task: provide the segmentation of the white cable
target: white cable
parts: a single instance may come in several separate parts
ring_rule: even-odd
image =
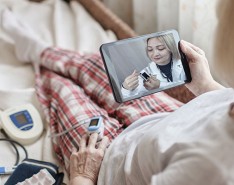
[[[84,119],[80,121],[76,124],[72,126],[69,128],[68,128],[65,130],[56,134],[52,134],[47,137],[53,138],[61,136],[67,133],[73,129],[74,129],[79,126],[86,124],[90,122],[92,118],[87,118],[85,119]],[[84,123],[79,123],[82,121]],[[101,116],[103,115],[98,115]],[[95,115],[94,117],[96,117]]]
[[[83,125],[88,122],[83,122],[85,123],[80,124],[82,123],[78,123],[67,129],[59,133],[55,134],[52,134],[48,136],[51,138],[53,138],[61,136],[67,133],[73,129],[74,129],[79,126]]]

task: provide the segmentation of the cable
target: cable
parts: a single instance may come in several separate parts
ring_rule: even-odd
[[[13,146],[16,151],[17,159],[15,165],[12,167],[8,167],[0,166],[0,175],[5,174],[9,174],[13,173],[14,169],[15,170],[19,163],[19,152],[16,146],[14,145],[18,145],[19,146],[24,150],[25,154],[25,158],[24,160],[28,158],[28,154],[26,149],[23,145],[18,142],[8,138],[0,138],[0,141],[5,141],[10,142],[12,146]]]
[[[24,150],[25,154],[25,159],[24,160],[28,158],[28,154],[26,149],[23,145],[18,142],[8,138],[0,138],[0,141],[6,141],[12,143],[13,143],[19,146]],[[18,151],[17,147],[15,146],[17,151]],[[16,165],[18,165],[17,163]]]
[[[79,122],[64,130],[58,133],[49,135],[50,138],[53,138],[61,136],[68,133],[70,131],[76,128],[77,127],[84,125],[88,123],[89,123],[89,121],[93,118],[86,118],[79,121]],[[99,116],[106,117],[103,115],[97,115]],[[97,117],[96,115],[95,117]],[[80,123],[81,122],[83,123]]]
[[[19,162],[19,152],[17,148],[13,142],[10,142],[14,149],[15,149],[16,155],[16,161],[14,165],[17,166]],[[7,138],[9,138],[5,132],[5,131],[1,129],[1,133]]]

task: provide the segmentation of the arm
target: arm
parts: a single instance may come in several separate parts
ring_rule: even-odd
[[[190,150],[189,152],[183,152],[186,154],[177,154],[167,167],[160,173],[156,175],[152,176],[150,185],[192,185],[203,184],[210,185],[214,185],[225,184],[225,182],[221,171],[218,165],[207,156],[204,154]]]
[[[70,185],[95,185],[93,181],[87,178],[80,176],[74,178],[70,181]]]
[[[211,75],[207,59],[204,52],[199,48],[195,46],[190,43],[183,41],[181,41],[180,44],[182,50],[185,54],[188,60],[192,78],[192,82],[186,84],[186,86],[191,92],[197,96],[207,92],[224,88],[224,87],[215,81]]]
[[[80,148],[78,152],[77,153],[75,149],[70,158],[70,185],[94,185],[97,183],[97,179],[99,172],[102,160],[104,156],[105,151],[108,144],[108,138],[104,136],[97,149],[95,146],[97,141],[98,135],[97,133],[93,134],[88,138],[89,137],[82,137],[80,144]]]

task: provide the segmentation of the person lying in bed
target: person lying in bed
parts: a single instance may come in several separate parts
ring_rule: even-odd
[[[188,59],[192,77],[192,82],[186,85],[198,97],[181,107],[182,104],[163,93],[159,93],[123,104],[116,104],[112,96],[99,55],[95,54],[89,55],[81,55],[75,52],[50,47],[37,38],[35,34],[27,28],[9,12],[2,12],[2,25],[15,42],[16,54],[21,61],[33,61],[36,70],[39,63],[43,67],[37,72],[36,83],[37,93],[51,128],[52,133],[57,133],[80,122],[86,114],[88,118],[97,114],[102,115],[104,119],[106,137],[97,145],[97,134],[92,134],[90,137],[86,136],[86,129],[81,126],[58,138],[58,143],[54,143],[55,150],[58,156],[68,169],[69,163],[68,156],[72,153],[70,160],[70,180],[72,185],[85,185],[103,184],[120,185],[129,184],[140,185],[144,184],[171,185],[199,185],[233,184],[234,180],[233,172],[234,168],[233,160],[234,150],[234,89],[224,87],[216,82],[211,75],[206,57],[203,51],[197,47],[185,41],[181,41],[181,47]],[[234,57],[234,46],[232,42],[234,35],[234,26],[228,22],[233,22],[234,14],[234,2],[230,0],[224,0],[222,4],[219,27],[222,30],[218,33],[217,44],[218,51],[215,61],[222,64],[217,68],[228,85],[234,87],[233,75]],[[107,151],[108,140],[113,140]],[[223,36],[229,32],[229,37]],[[150,102],[151,110],[147,107]],[[122,129],[128,126],[125,130]]]

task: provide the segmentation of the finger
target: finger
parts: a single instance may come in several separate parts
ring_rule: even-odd
[[[78,151],[77,150],[74,146],[72,149],[72,154],[74,154]]]
[[[185,41],[181,41],[180,44],[181,44],[181,48],[183,52],[188,58],[189,60],[193,60],[192,61],[197,59],[201,57],[197,52],[188,45],[187,45]]]
[[[138,88],[139,82],[137,81],[133,82],[132,81],[129,85],[129,86],[131,89],[135,89],[137,86]]]
[[[153,76],[150,80],[150,82],[154,83],[158,81],[158,79],[154,77]]]
[[[70,157],[70,164],[69,168],[72,167],[76,166],[77,164],[77,154],[76,153],[72,153]]]
[[[205,54],[203,50],[196,46],[191,43],[190,43],[186,41],[182,40],[182,42],[183,42],[195,51],[200,54]]]
[[[106,136],[104,136],[101,142],[102,143],[100,143],[98,148],[104,151],[105,151],[105,150],[109,144],[109,138]]]
[[[154,76],[150,76],[149,79],[150,82],[152,82],[156,80],[156,77]]]
[[[130,79],[129,80],[128,78],[127,83],[129,86],[133,84],[138,83],[138,77]]]
[[[131,74],[135,76],[135,75],[139,75],[139,71],[138,73],[135,69],[133,73]]]
[[[233,119],[234,117],[234,103],[231,103],[229,110],[229,114]]]
[[[137,75],[135,76],[131,76],[129,79],[129,81],[137,81],[138,80],[138,76]]]
[[[136,72],[136,71],[135,69],[132,74],[133,76]]]
[[[132,74],[126,78],[127,83],[128,82],[132,80],[135,76],[133,76]]]
[[[136,70],[134,70],[133,73],[128,76],[130,78],[134,77],[136,74]]]
[[[97,144],[98,134],[96,133],[94,133],[90,135],[88,145],[89,148],[95,148],[96,142]]]
[[[188,42],[184,41],[181,42],[184,42],[186,44],[200,55],[201,55],[205,56],[205,52],[203,50],[196,46]]]
[[[144,87],[148,90],[150,87],[148,84],[144,84]]]
[[[81,152],[85,150],[87,141],[87,135],[83,135],[80,142],[80,149],[79,149]]]
[[[157,75],[153,75],[151,76],[152,78],[157,80]]]
[[[144,86],[144,87],[148,88],[150,85],[150,81],[145,81]]]
[[[129,78],[129,79],[133,79],[138,78],[139,74],[138,72],[135,73],[130,75]]]

